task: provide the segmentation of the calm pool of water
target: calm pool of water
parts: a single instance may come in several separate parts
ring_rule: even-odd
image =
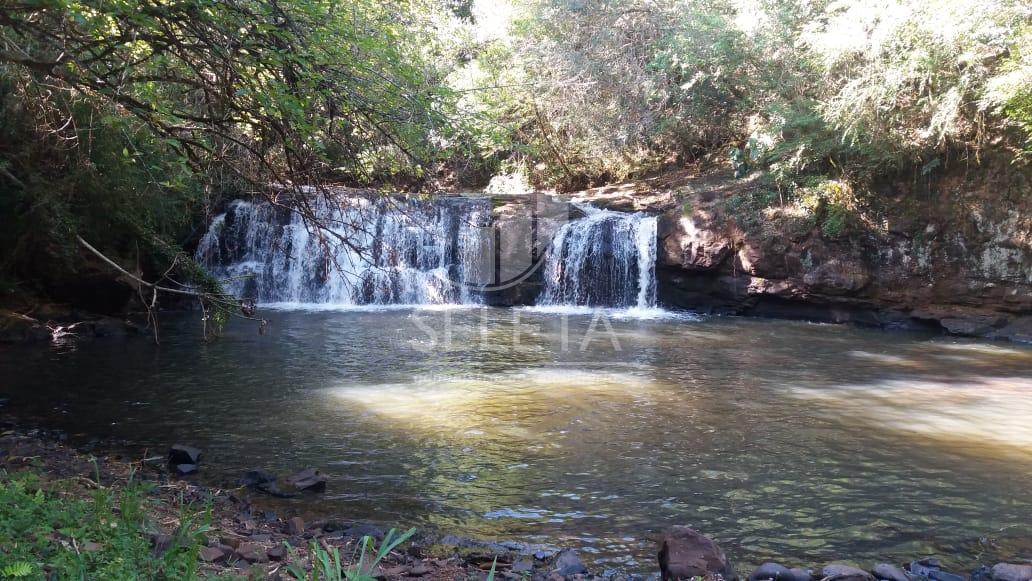
[[[590,314],[477,308],[440,310],[272,311],[270,333],[260,338],[249,324],[235,324],[215,344],[200,343],[197,317],[166,318],[161,347],[140,339],[108,339],[63,346],[0,348],[0,393],[10,410],[80,435],[161,448],[178,441],[205,449],[204,473],[214,482],[233,482],[245,468],[266,468],[282,474],[308,465],[320,467],[332,477],[327,494],[278,506],[283,510],[430,528],[472,537],[540,541],[575,547],[601,567],[646,571],[654,569],[653,534],[672,524],[690,524],[718,540],[740,564],[756,564],[773,557],[792,566],[845,558],[863,563],[938,554],[957,567],[1014,554],[1032,533],[1032,351],[1029,347],[779,321],[673,317],[654,312]]]

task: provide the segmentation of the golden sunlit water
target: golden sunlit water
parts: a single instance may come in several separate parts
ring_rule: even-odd
[[[309,465],[323,468],[332,478],[327,494],[268,504],[279,511],[406,525],[486,539],[514,539],[576,547],[599,567],[648,572],[654,568],[653,537],[669,524],[689,524],[716,538],[743,566],[773,559],[792,565],[846,559],[863,563],[939,555],[950,565],[968,568],[977,561],[1019,556],[1032,542],[1032,349],[1019,345],[781,321],[691,317],[656,311],[642,312],[516,309],[368,309],[337,311],[272,311],[270,333],[259,338],[249,326],[233,327],[216,343],[200,343],[195,318],[167,321],[160,348],[139,340],[108,339],[42,349],[5,347],[0,356],[7,411],[71,432],[78,442],[95,438],[140,448],[183,442],[205,449],[203,472],[211,482],[230,484],[246,469],[266,468],[283,474]]]

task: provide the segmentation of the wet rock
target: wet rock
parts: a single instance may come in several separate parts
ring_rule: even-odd
[[[689,579],[696,576],[703,577],[714,574],[719,574],[725,579],[736,579],[733,566],[721,548],[712,540],[691,528],[683,526],[675,526],[664,531],[659,542],[658,558],[663,581],[678,579]]]
[[[910,572],[914,575],[925,578],[931,581],[967,581],[965,576],[941,570],[939,559],[932,558],[928,558],[912,562],[907,566]]]
[[[844,564],[831,564],[824,567],[821,572],[821,577],[827,581],[874,581],[874,576],[867,572],[859,568]]]
[[[24,342],[47,341],[51,339],[51,332],[36,319],[9,311],[0,311],[0,343],[19,343]]]
[[[201,452],[199,449],[180,444],[176,444],[169,449],[168,456],[169,464],[173,465],[186,464],[198,464],[201,457]]]
[[[288,534],[293,535],[299,535],[305,531],[305,525],[304,520],[300,517],[295,516],[288,520],[287,525],[287,530]]]
[[[318,492],[324,492],[328,478],[324,475],[314,468],[307,468],[287,478],[287,482],[299,491]]]
[[[253,488],[257,487],[263,484],[274,483],[276,482],[276,476],[270,472],[259,469],[257,470],[250,470],[244,473],[238,482],[242,486]]]
[[[881,563],[874,566],[871,571],[877,579],[885,581],[910,581],[910,576],[902,569],[894,565],[885,563]]]
[[[567,577],[579,574],[587,574],[587,569],[575,551],[571,549],[566,549],[559,553],[553,565],[553,571],[558,574]]]
[[[203,547],[200,552],[200,557],[202,561],[209,563],[214,563],[223,562],[230,556],[219,547]]]
[[[176,464],[172,466],[173,472],[178,475],[183,476],[193,474],[197,472],[198,468],[196,464]]]
[[[102,317],[89,323],[95,337],[122,337],[139,334],[140,330],[138,326],[129,321],[113,317]]]
[[[812,575],[811,571],[798,568],[791,569],[776,563],[769,562],[763,564],[750,574],[747,581],[810,581]]]
[[[1028,564],[1020,564],[1000,563],[993,566],[991,570],[991,575],[992,581],[1032,581],[1032,565]]]
[[[297,496],[297,494],[283,491],[276,482],[266,482],[255,486],[254,489],[265,494],[278,498],[292,498]]]

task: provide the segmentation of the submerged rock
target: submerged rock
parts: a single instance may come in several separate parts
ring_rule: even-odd
[[[244,473],[239,482],[241,486],[255,488],[263,484],[274,483],[277,479],[275,475],[268,471],[260,469],[255,470],[250,470]]]
[[[829,581],[833,580],[838,581],[874,581],[874,576],[860,568],[844,564],[829,564],[822,569],[821,574],[824,579]]]
[[[928,558],[912,562],[907,566],[911,574],[928,579],[931,581],[967,581],[967,577],[942,570],[938,559]]]
[[[992,581],[1032,581],[1032,564],[1020,564],[1000,563],[993,566],[991,570]]]
[[[287,483],[291,485],[296,489],[300,491],[321,492],[325,491],[328,478],[324,475],[314,468],[306,468],[287,478]]]
[[[678,579],[689,579],[693,577],[704,577],[718,573],[725,579],[737,579],[733,566],[722,549],[712,540],[691,528],[684,526],[676,526],[665,530],[660,539],[658,557],[663,581]]]
[[[871,571],[877,579],[885,581],[910,581],[911,577],[902,569],[894,565],[885,563],[881,563],[874,566]]]

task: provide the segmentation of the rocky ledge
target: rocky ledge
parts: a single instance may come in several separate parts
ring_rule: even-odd
[[[809,210],[796,203],[779,203],[758,176],[738,180],[726,172],[693,173],[685,171],[638,182],[579,192],[573,198],[618,211],[641,211],[659,214],[657,271],[659,299],[664,306],[686,308],[703,312],[793,318],[827,322],[847,322],[885,328],[933,329],[956,335],[1032,342],[1032,186],[1025,175],[1011,171],[1006,164],[988,162],[978,173],[947,175],[921,185],[885,183],[877,197],[886,207],[857,211],[835,229],[820,221],[823,209]]]

